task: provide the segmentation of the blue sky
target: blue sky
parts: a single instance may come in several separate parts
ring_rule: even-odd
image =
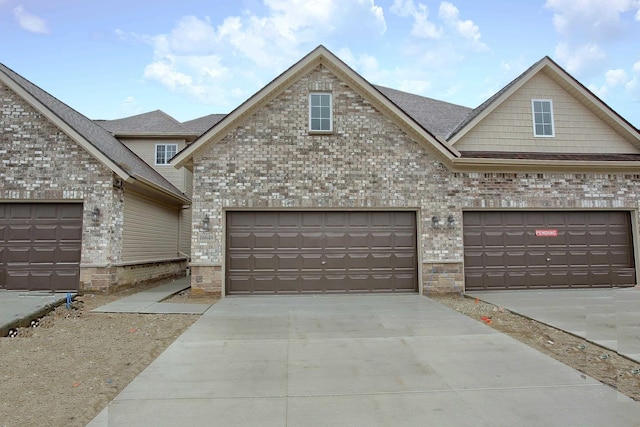
[[[112,119],[159,109],[182,121],[213,113],[227,113],[317,46],[322,43],[370,82],[471,107],[477,106],[542,57],[548,55],[635,126],[640,128],[640,0],[310,0],[238,0],[234,1],[150,0],[96,2],[88,0],[0,0],[0,61],[91,119]]]

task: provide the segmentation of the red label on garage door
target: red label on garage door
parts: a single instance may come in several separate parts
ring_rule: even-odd
[[[558,235],[558,230],[556,229],[540,229],[535,231],[536,236],[539,237],[557,237]]]

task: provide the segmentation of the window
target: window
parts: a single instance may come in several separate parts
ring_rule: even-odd
[[[534,132],[534,136],[539,137],[551,137],[555,136],[552,100],[534,100],[532,102],[532,108]]]
[[[156,144],[156,158],[155,165],[164,165],[168,164],[171,159],[177,152],[177,144]]]
[[[310,98],[309,125],[310,132],[332,132],[332,103],[331,94],[327,93],[311,93]]]

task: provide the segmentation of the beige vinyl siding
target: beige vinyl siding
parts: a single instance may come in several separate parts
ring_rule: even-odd
[[[122,261],[126,262],[171,259],[179,256],[178,250],[179,246],[180,208],[161,204],[132,191],[126,191],[124,197],[124,219],[122,249]]]
[[[490,151],[576,153],[640,153],[638,149],[599,118],[545,73],[541,72],[534,76],[465,135],[455,146],[459,151]],[[552,100],[554,117],[555,137],[534,137],[531,99]]]
[[[121,141],[130,149],[181,191],[186,192],[187,188],[187,180],[185,174],[186,168],[177,169],[172,165],[155,165],[155,148],[157,144],[177,144],[177,150],[180,151],[187,145],[184,139],[159,139],[127,138],[121,138]]]

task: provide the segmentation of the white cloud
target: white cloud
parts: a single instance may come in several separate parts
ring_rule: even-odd
[[[458,8],[453,4],[447,1],[441,1],[436,20],[430,19],[429,9],[424,3],[416,3],[412,0],[395,0],[389,11],[402,18],[413,17],[413,26],[410,34],[418,41],[422,40],[426,41],[435,40],[439,41],[440,46],[436,47],[430,44],[428,48],[431,52],[425,54],[430,57],[445,55],[450,58],[453,51],[459,51],[469,48],[475,51],[485,51],[489,49],[481,40],[481,34],[478,26],[471,20],[461,20]]]
[[[632,99],[636,101],[640,101],[640,60],[632,65],[632,69],[633,77],[629,81],[625,83],[625,93],[629,95]]]
[[[454,28],[459,35],[465,39],[471,42],[474,48],[480,50],[486,50],[487,46],[482,42],[480,41],[481,35],[479,28],[472,20],[461,20],[459,17],[459,9],[451,3],[446,1],[440,3],[439,13],[439,17],[448,25]]]
[[[589,85],[589,89],[601,98],[605,98],[614,90],[619,87],[622,87],[629,83],[629,77],[626,71],[622,69],[610,69],[605,74],[605,81],[602,86],[598,86],[594,84]]]
[[[553,22],[556,31],[563,37],[574,40],[585,40],[602,42],[610,39],[623,32],[623,14],[636,12],[636,20],[640,13],[640,3],[636,0],[547,0],[544,6],[554,11]]]
[[[442,35],[442,30],[433,22],[429,20],[429,10],[427,6],[421,3],[416,4],[411,0],[395,0],[391,7],[390,11],[400,17],[412,17],[414,21],[411,32],[411,35],[417,38],[424,39],[439,39]]]
[[[238,89],[247,86],[247,81],[253,82],[256,90],[301,57],[305,53],[318,44],[317,40],[325,40],[342,32],[348,34],[356,21],[361,35],[370,37],[382,34],[387,30],[383,10],[374,0],[318,0],[311,2],[304,0],[264,0],[265,12],[259,13],[246,10],[238,16],[229,16],[218,22],[213,22],[207,17],[183,16],[168,33],[153,35],[139,35],[118,30],[115,35],[122,40],[141,40],[153,46],[153,60],[145,67],[144,76],[148,81],[158,82],[172,91],[188,94],[200,102],[220,104],[225,102],[228,108],[235,107],[252,89]],[[371,59],[361,58],[361,66],[366,69],[378,67]],[[267,80],[257,77],[262,74],[270,76]],[[224,59],[232,58],[234,65]]]
[[[569,73],[575,75],[580,74],[594,65],[599,63],[607,57],[606,52],[599,46],[595,44],[589,44],[580,46],[576,48],[566,43],[559,43],[556,47],[555,52],[555,56],[558,61],[563,64]]]
[[[16,19],[21,27],[25,30],[37,34],[48,34],[51,33],[45,20],[26,11],[23,6],[19,5],[13,9],[13,14]]]
[[[589,73],[593,75],[599,72],[604,72],[609,51],[614,48],[617,42],[630,36],[629,30],[633,25],[633,20],[640,20],[640,0],[547,0],[544,6],[554,12],[552,20],[555,29],[561,39],[556,48],[556,56],[559,62],[572,73]]]

